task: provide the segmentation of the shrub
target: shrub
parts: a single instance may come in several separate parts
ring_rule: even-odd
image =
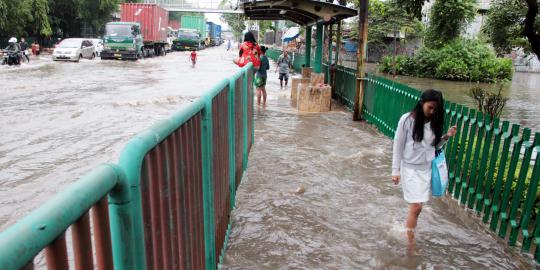
[[[396,74],[442,79],[466,81],[493,82],[511,80],[512,76],[512,63],[510,59],[505,59],[497,58],[492,49],[482,42],[475,40],[470,40],[458,39],[450,43],[439,49],[422,48],[414,57],[402,56],[396,56]],[[390,74],[393,70],[393,57],[387,56],[383,58],[380,70]]]

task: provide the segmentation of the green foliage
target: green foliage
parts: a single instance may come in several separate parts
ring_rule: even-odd
[[[0,33],[7,36],[39,36],[48,37],[54,34],[66,37],[81,36],[81,26],[83,23],[97,32],[103,28],[104,24],[110,20],[111,14],[123,0],[24,0],[17,1],[9,0],[0,0]]]
[[[403,10],[396,1],[392,0],[393,1],[369,0],[368,33],[368,46],[371,48],[385,48],[389,38],[391,38],[394,32],[398,32],[405,33],[406,38],[422,37],[424,34],[424,25],[417,19],[405,12]],[[358,36],[358,27],[353,27],[349,37],[354,38]],[[354,25],[359,25],[356,17]]]
[[[402,56],[397,57],[395,70],[397,74],[450,80],[492,82],[504,81],[512,79],[512,63],[510,59],[505,59],[497,58],[492,50],[485,44],[477,40],[472,40],[458,39],[439,49],[422,48],[414,57]],[[393,73],[394,69],[393,64],[393,57],[388,56],[383,59],[380,68],[381,72]]]
[[[496,0],[491,3],[491,7],[487,14],[486,20],[482,30],[487,36],[497,52],[499,54],[509,53],[513,47],[524,47],[526,51],[530,51],[530,45],[523,36],[523,21],[528,8],[522,0]],[[540,29],[540,21],[536,22],[537,29]]]
[[[459,37],[466,25],[473,20],[476,14],[476,7],[475,0],[436,0],[431,9],[429,26],[427,30],[425,44],[431,48],[439,48],[451,41]]]

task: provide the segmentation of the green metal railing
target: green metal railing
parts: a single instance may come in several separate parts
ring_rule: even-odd
[[[243,172],[247,167],[248,154],[253,140],[253,73],[251,63],[229,79],[222,81],[195,101],[187,105],[167,120],[159,122],[129,141],[121,154],[118,165],[108,164],[99,167],[58,195],[0,234],[0,270],[33,268],[33,259],[44,249],[45,261],[50,269],[69,269],[67,247],[73,247],[75,269],[82,269],[124,269],[216,269],[223,258],[230,228],[230,213],[234,207],[236,190]],[[65,233],[70,228],[72,233],[72,242],[66,241]],[[92,261],[96,253],[96,262]]]
[[[445,128],[456,125],[458,132],[446,145],[446,154],[450,177],[448,193],[465,208],[471,209],[495,233],[511,246],[519,245],[522,252],[531,252],[534,245],[534,259],[540,263],[540,250],[537,246],[540,242],[540,219],[538,215],[540,208],[540,194],[538,188],[540,176],[540,133],[536,133],[531,140],[531,130],[496,118],[494,119],[475,110],[452,102],[445,102],[445,111],[446,115]],[[392,138],[401,115],[411,110],[419,100],[421,92],[409,86],[384,78],[368,74],[365,83],[363,111],[365,120],[373,124],[385,135]],[[355,90],[355,71],[340,67],[336,71],[337,83],[335,93],[348,107],[352,107]]]

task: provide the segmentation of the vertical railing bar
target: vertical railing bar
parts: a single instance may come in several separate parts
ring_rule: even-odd
[[[88,212],[82,216],[71,226],[72,230],[73,249],[74,255],[74,259],[75,269],[79,270],[88,269],[93,269],[93,260],[92,245],[90,229],[90,216]]]
[[[69,266],[67,254],[67,248],[66,244],[65,233],[64,233],[54,240],[50,245],[45,248],[45,255],[47,264],[47,268],[51,270],[68,270]]]
[[[92,217],[94,232],[94,239],[96,250],[96,259],[97,269],[102,270],[113,269],[113,261],[112,252],[111,237],[109,228],[110,220],[109,222],[108,202],[107,197],[103,197],[97,204],[92,207]]]

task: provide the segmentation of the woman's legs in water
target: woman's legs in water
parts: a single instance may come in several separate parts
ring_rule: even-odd
[[[416,229],[418,218],[421,212],[422,208],[422,204],[420,203],[410,203],[409,206],[409,211],[407,220],[406,225],[407,230],[408,246],[408,254],[411,255],[415,255],[416,253],[415,228]]]
[[[261,95],[262,89],[263,88],[259,87],[255,90],[257,90],[257,105],[260,105],[261,103]]]
[[[266,89],[264,84],[261,88],[261,91],[263,95],[263,105],[266,105],[267,95]]]

